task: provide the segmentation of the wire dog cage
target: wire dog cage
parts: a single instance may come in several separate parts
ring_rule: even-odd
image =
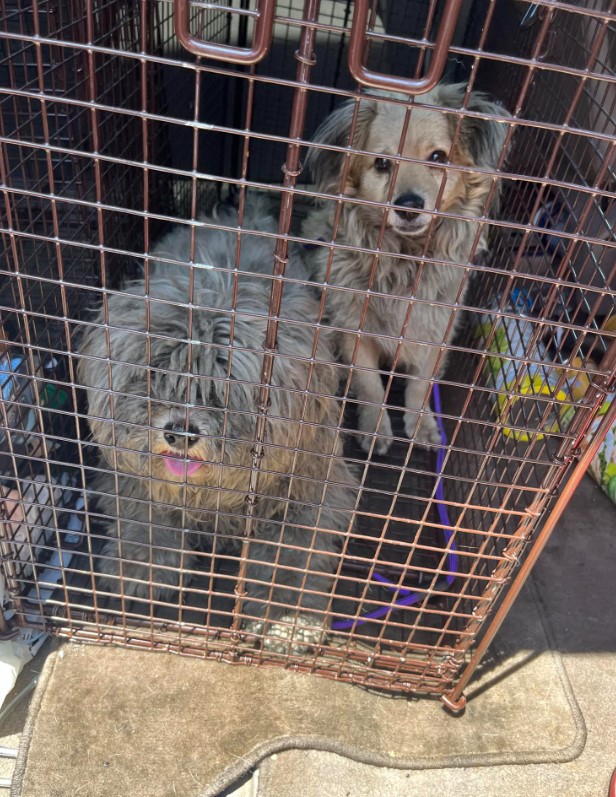
[[[593,427],[616,379],[616,340],[607,323],[616,315],[615,4],[610,0],[584,3],[469,0],[356,0],[217,0],[85,0],[6,0],[0,30],[1,334],[3,401],[1,548],[4,582],[2,629],[40,628],[62,636],[252,664],[278,665],[366,686],[439,696],[454,710],[464,706],[463,691],[616,414],[615,402]],[[428,247],[420,254],[415,287],[405,298],[405,325],[387,340],[395,354],[377,367],[384,393],[375,410],[391,419],[388,452],[379,454],[379,434],[361,435],[362,398],[354,390],[360,342],[380,335],[349,323],[354,356],[335,360],[326,301],[351,293],[367,307],[379,290],[336,286],[328,279],[298,277],[293,266],[319,248],[330,265],[340,251],[367,253],[338,234],[343,207],[363,204],[382,216],[382,233],[396,196],[375,200],[343,190],[352,155],[384,156],[398,169],[409,161],[399,136],[387,152],[359,146],[355,137],[362,101],[396,105],[410,130],[418,101],[440,81],[466,83],[459,109],[434,108],[435,116],[455,116],[454,148],[465,120],[500,124],[504,141],[494,166],[448,166],[454,175],[481,171],[500,207],[490,218],[489,200],[471,220],[477,231],[469,259],[449,265],[461,276],[455,301],[422,295],[418,284],[443,264]],[[430,386],[440,441],[424,447],[405,433],[405,388],[413,378]],[[340,156],[339,186],[324,192],[301,166],[308,153],[325,150]],[[413,306],[437,303],[450,313],[446,337],[427,341],[413,327]],[[395,367],[404,338],[439,349],[430,372],[410,375]],[[314,130],[345,101],[355,109],[347,141],[313,142]],[[234,257],[200,261],[198,237],[226,231]],[[187,451],[204,432],[190,424],[205,407],[217,439],[197,463]],[[223,321],[230,329],[223,358],[200,373],[198,364],[217,347],[207,331]],[[334,208],[332,228],[308,235],[317,200]],[[275,221],[254,226],[248,208],[257,194]],[[468,104],[473,90],[489,92],[501,105],[477,111]],[[373,275],[388,252],[385,234],[369,255]],[[248,310],[240,297],[265,289],[266,305]],[[183,274],[184,295],[158,287],[174,273]],[[243,257],[266,251],[257,274],[246,274]],[[86,395],[81,376],[91,366],[101,379]],[[447,218],[442,187],[429,225]],[[303,317],[289,310],[308,296],[316,311]],[[168,428],[169,405],[182,414],[180,427]],[[182,254],[159,244],[183,235]],[[307,606],[317,633],[304,640]],[[489,254],[482,255],[480,241],[489,231]],[[178,455],[155,446],[162,436]],[[303,348],[284,347],[303,334]],[[126,502],[126,483],[140,482]],[[139,356],[127,350],[139,338]],[[417,412],[429,414],[428,397]]]

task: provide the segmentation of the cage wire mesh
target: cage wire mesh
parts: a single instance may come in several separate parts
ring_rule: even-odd
[[[564,501],[613,418],[613,409],[592,426],[614,385],[616,277],[614,2],[413,2],[321,0],[267,2],[6,0],[0,25],[1,333],[3,395],[2,494],[3,627],[41,628],[66,636],[248,663],[287,666],[367,686],[437,695],[458,706],[465,685],[533,560]],[[438,93],[425,96],[433,127],[453,118],[451,148],[470,147],[482,124],[498,126],[500,147],[492,163],[446,161],[448,180],[464,183],[478,173],[489,187],[465,220],[474,230],[468,256],[452,264],[429,244],[451,212],[441,175],[423,251],[390,250],[396,177],[427,159],[405,145],[421,126],[421,97],[389,97],[359,85],[349,64],[355,54],[369,75],[419,79],[437,60],[439,29],[455,13],[442,81],[467,83],[454,112]],[[412,288],[398,297],[377,281],[379,262],[389,256],[416,275]],[[379,160],[391,179],[382,198],[366,193],[352,170]],[[425,386],[414,414],[421,424],[438,417],[429,447],[408,435],[410,384]],[[359,136],[365,104],[401,119],[377,139]],[[317,127],[347,101],[351,110],[345,139],[313,138]],[[337,261],[369,259],[369,285],[335,283]],[[349,208],[360,208],[378,231],[371,239],[349,237],[343,221]],[[449,298],[426,293],[434,271],[448,267],[457,275],[457,291]],[[327,189],[301,165],[321,152],[339,169]],[[433,343],[428,370],[404,374],[403,350]],[[413,319],[437,304],[448,321],[437,341]],[[375,301],[402,324],[391,335],[364,323]],[[271,10],[271,40],[256,57],[242,58],[265,31]],[[383,389],[375,399],[354,389],[362,374]],[[358,324],[335,313],[349,301],[362,308]],[[361,354],[373,345],[390,353],[376,365]],[[499,105],[473,105],[476,90],[490,93]],[[309,270],[315,256],[327,265],[319,277]],[[380,425],[366,431],[366,413]],[[187,23],[178,37],[178,13]]]

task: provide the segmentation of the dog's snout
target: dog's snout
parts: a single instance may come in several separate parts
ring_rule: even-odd
[[[192,447],[198,440],[200,435],[200,431],[195,425],[191,423],[187,425],[184,423],[170,421],[164,428],[164,438],[167,444],[175,448]]]
[[[405,193],[407,194],[400,195],[394,202],[396,212],[401,215],[406,215],[411,212],[423,210],[425,203],[423,197],[415,193]]]

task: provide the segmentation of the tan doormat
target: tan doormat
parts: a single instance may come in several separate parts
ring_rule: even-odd
[[[260,669],[110,647],[67,645],[49,659],[32,704],[20,748],[11,796],[19,797],[211,797],[232,784],[269,754],[291,748],[309,748],[334,752],[370,764],[404,768],[468,767],[506,763],[538,763],[571,760],[580,754],[585,742],[585,727],[558,654],[552,651],[538,609],[526,596],[517,606],[496,644],[491,664],[468,690],[469,703],[464,717],[450,717],[435,700],[390,699],[356,687],[274,669]]]

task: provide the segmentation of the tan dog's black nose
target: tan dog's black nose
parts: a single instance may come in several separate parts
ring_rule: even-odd
[[[200,435],[200,431],[195,425],[191,424],[187,425],[181,422],[176,422],[170,421],[164,428],[164,438],[167,444],[175,448],[181,448],[185,446],[189,448],[193,446],[198,440]]]
[[[406,193],[394,200],[395,210],[399,215],[405,216],[416,211],[419,211],[423,209],[425,204],[423,197],[415,193]]]

